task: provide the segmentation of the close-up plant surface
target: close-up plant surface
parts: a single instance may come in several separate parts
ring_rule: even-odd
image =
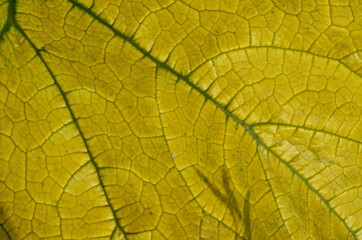
[[[273,239],[362,239],[362,115],[362,3],[357,0],[225,0],[221,1],[201,0],[83,0],[0,0],[0,239],[239,239],[250,240]]]

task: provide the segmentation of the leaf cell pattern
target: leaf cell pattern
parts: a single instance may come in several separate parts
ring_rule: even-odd
[[[362,134],[361,112],[362,108],[362,6],[357,0],[343,1],[226,0],[220,1],[198,0],[85,1],[67,0],[0,0],[0,239],[9,239],[336,239],[362,239],[362,233]]]

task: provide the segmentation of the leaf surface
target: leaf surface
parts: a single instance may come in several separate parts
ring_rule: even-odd
[[[285,239],[362,239],[362,154],[361,150],[362,68],[361,54],[362,44],[362,5],[357,1],[231,1],[171,1],[167,0],[111,1],[40,0],[36,1],[0,1],[0,239]]]

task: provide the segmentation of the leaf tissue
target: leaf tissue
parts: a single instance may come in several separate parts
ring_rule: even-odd
[[[125,239],[129,240],[148,239],[237,239],[242,240],[297,239],[362,239],[362,2],[357,0],[180,0],[0,0],[0,239],[14,240],[23,239]]]

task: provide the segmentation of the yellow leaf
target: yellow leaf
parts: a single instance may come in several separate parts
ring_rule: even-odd
[[[337,0],[326,2],[307,0],[213,1],[209,0],[177,1],[165,0],[117,1],[36,0],[32,1],[0,0],[0,239],[240,239],[249,240],[272,239],[362,239],[362,60],[362,5],[356,0]]]

